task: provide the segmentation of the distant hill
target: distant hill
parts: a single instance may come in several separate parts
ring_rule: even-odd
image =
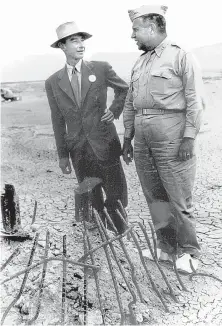
[[[208,71],[212,70],[217,71],[222,71],[222,43],[218,43],[218,44],[211,45],[193,49],[192,52],[194,53],[198,60],[203,70],[204,71]]]
[[[35,55],[28,56],[23,60],[15,60],[12,64],[5,66],[2,70],[2,81],[4,82],[25,81],[44,80],[48,78],[52,74],[56,71],[60,69],[64,66],[64,58],[61,52],[57,54]]]
[[[91,58],[91,60],[97,60],[108,61],[113,67],[118,74],[124,79],[129,80],[132,67],[141,53],[142,52],[137,52],[123,53],[100,53],[94,54]],[[194,54],[198,61],[202,69],[204,75],[208,73],[208,71],[218,72],[222,72],[222,43],[218,43],[220,44],[216,44],[208,46],[192,49],[192,53]]]
[[[103,52],[94,54],[90,59],[92,60],[99,61],[106,61],[110,63],[113,67],[117,74],[123,78],[123,79],[128,80],[130,79],[130,75],[132,67],[141,53],[141,52],[137,51],[139,52],[119,53],[111,53]]]
[[[3,68],[2,71],[2,81],[5,82],[15,81],[44,80],[53,73],[61,68],[64,64],[64,57],[62,53],[57,54],[35,55],[26,57],[24,61],[16,61],[12,64]],[[141,52],[137,52],[115,53],[107,52],[94,54],[89,60],[107,61],[111,64],[116,72],[124,79],[128,81],[130,77],[130,73],[133,65]],[[194,49],[193,52],[197,58],[204,72],[205,71],[222,71],[222,43],[212,45]]]

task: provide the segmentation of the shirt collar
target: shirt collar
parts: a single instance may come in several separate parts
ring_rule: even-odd
[[[154,52],[160,57],[163,51],[166,47],[169,42],[168,38],[166,37],[154,50],[142,53],[141,56],[145,55],[151,52],[151,53],[153,52],[154,54]]]
[[[160,57],[163,51],[166,47],[169,41],[167,37],[154,49],[154,50],[159,57]]]
[[[75,67],[78,72],[80,73],[81,71],[81,65],[83,60],[81,58],[76,65]],[[66,64],[67,68],[70,72],[71,71],[73,70],[73,66],[72,66],[67,63]]]

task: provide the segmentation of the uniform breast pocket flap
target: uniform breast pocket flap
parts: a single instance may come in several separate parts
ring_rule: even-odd
[[[151,76],[156,77],[158,77],[166,79],[170,79],[172,78],[172,74],[170,72],[166,71],[153,71],[151,74]]]
[[[153,92],[161,94],[164,94],[174,87],[174,79],[171,73],[167,71],[163,70],[159,70],[157,71],[153,71],[151,72],[151,76],[150,85],[151,93]]]

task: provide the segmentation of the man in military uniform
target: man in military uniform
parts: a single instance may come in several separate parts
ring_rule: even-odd
[[[59,165],[63,173],[67,174],[71,173],[71,160],[79,183],[83,181],[86,177],[96,177],[102,179],[102,187],[99,184],[93,191],[92,205],[104,217],[103,211],[104,205],[102,188],[103,188],[106,195],[106,200],[105,205],[116,227],[121,234],[126,228],[115,211],[118,206],[119,199],[126,208],[128,199],[126,181],[120,160],[121,150],[121,145],[113,120],[118,118],[122,112],[128,89],[128,85],[118,76],[107,62],[98,62],[94,61],[90,62],[83,60],[85,49],[84,41],[92,36],[88,33],[81,31],[74,22],[68,22],[61,25],[57,28],[57,33],[58,39],[51,46],[54,48],[60,48],[64,53],[66,57],[66,62],[65,67],[55,73],[46,80],[45,86],[51,113],[52,122],[59,159]],[[107,87],[113,88],[115,95],[111,106],[107,109]]]
[[[133,149],[131,143],[135,132],[134,153],[136,168],[150,211],[158,241],[157,255],[160,260],[172,260],[172,254],[176,255],[176,265],[179,270],[191,273],[190,260],[195,270],[197,269],[200,252],[200,248],[197,241],[195,229],[195,222],[192,210],[192,193],[196,169],[195,140],[200,128],[202,109],[202,80],[200,72],[192,57],[191,53],[187,52],[176,43],[172,42],[167,38],[165,16],[167,6],[143,6],[134,10],[129,10],[129,15],[132,22],[132,38],[136,41],[138,48],[144,52],[137,61],[132,70],[130,86],[124,108],[124,121],[125,131],[123,153],[125,162],[129,164],[133,157]]]

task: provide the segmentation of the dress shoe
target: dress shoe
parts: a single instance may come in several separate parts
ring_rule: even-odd
[[[176,261],[176,266],[178,271],[190,274],[197,270],[199,261],[191,256],[190,254],[185,253],[178,257],[178,259]],[[191,261],[193,268],[193,270],[192,270],[190,262]]]
[[[167,253],[163,251],[159,248],[157,248],[157,259],[160,261],[168,261],[172,262],[172,256]],[[153,258],[151,254],[149,249],[144,249],[146,250],[142,250],[142,254],[144,258],[145,257],[151,260],[153,260]]]

